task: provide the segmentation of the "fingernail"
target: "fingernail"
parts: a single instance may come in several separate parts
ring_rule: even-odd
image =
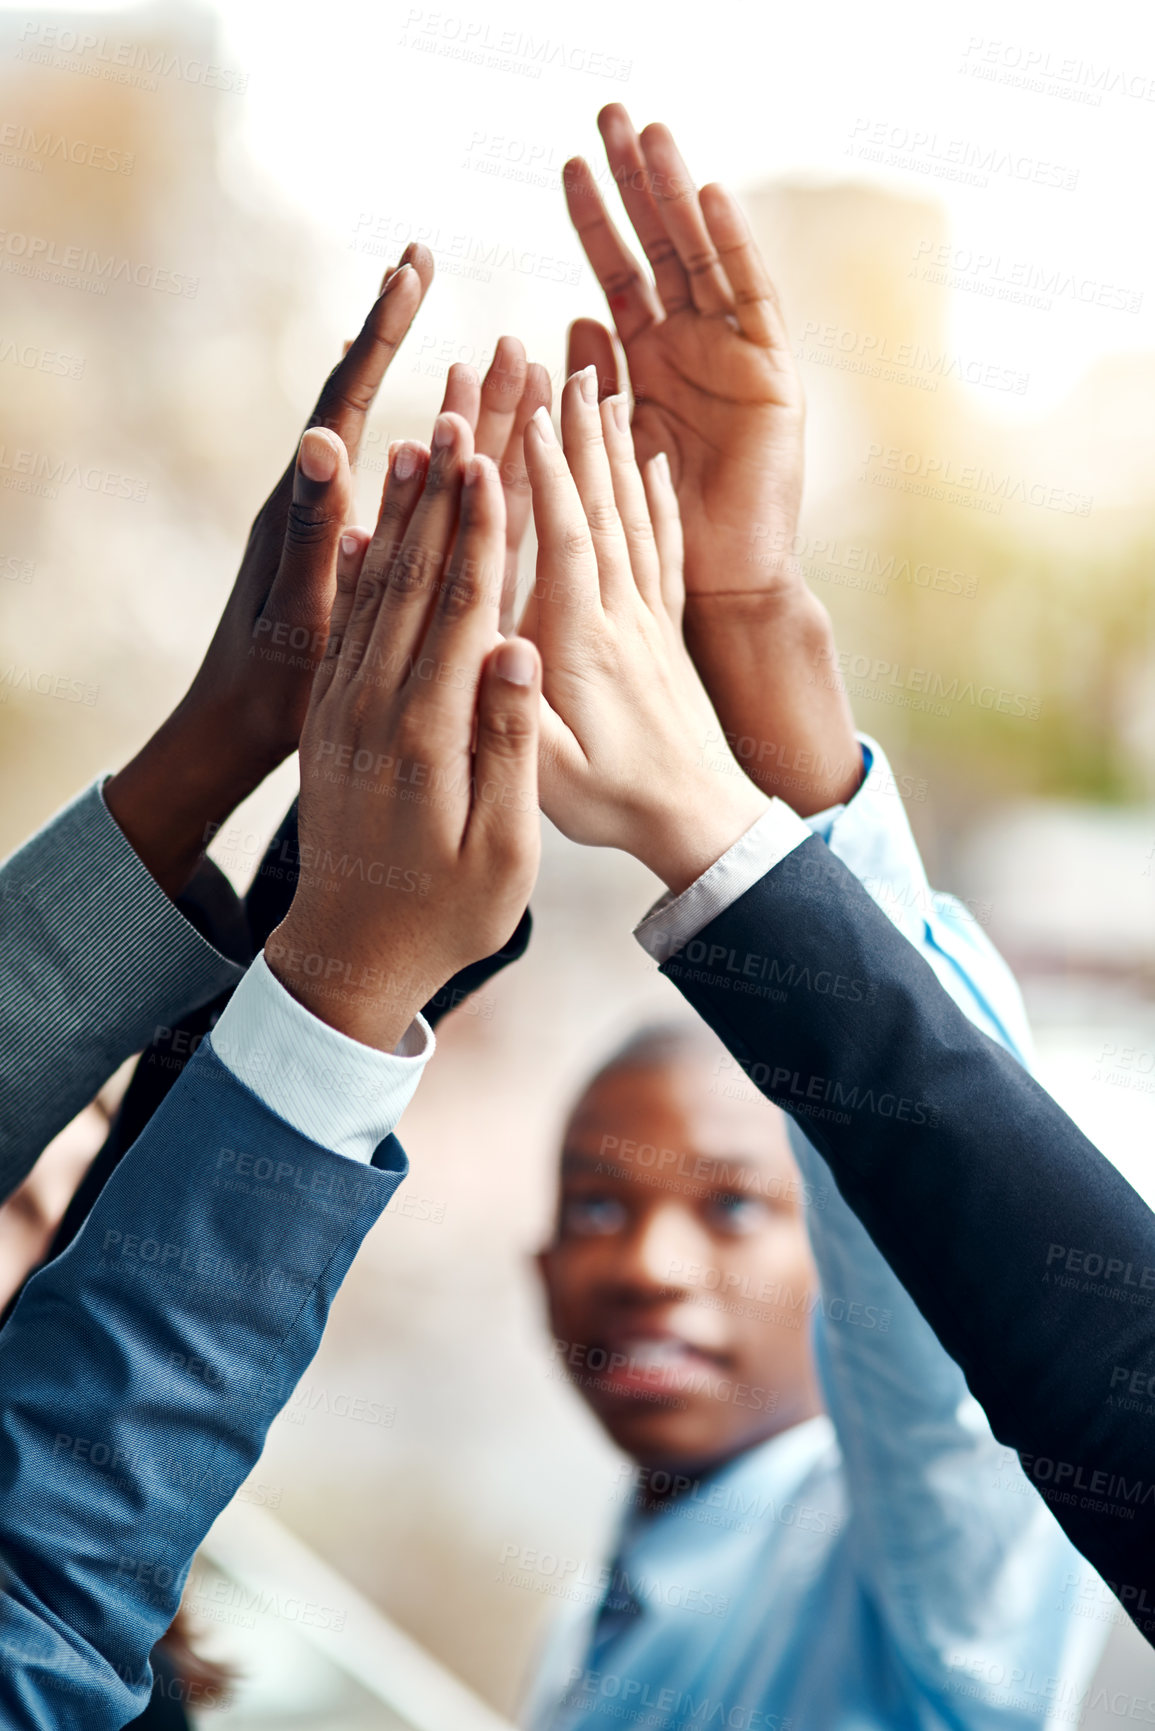
[[[340,538],[340,551],[345,558],[352,558],[358,550],[359,538],[356,534],[343,533]]]
[[[628,433],[630,427],[628,398],[625,393],[621,393],[609,399],[614,421],[617,428],[621,433]]]
[[[528,643],[520,639],[512,639],[502,644],[495,654],[495,668],[498,675],[511,684],[523,687],[532,686],[536,671],[536,658],[533,650]]]
[[[302,437],[299,454],[299,468],[308,480],[321,484],[332,481],[337,471],[338,457],[333,441],[334,436],[320,429],[309,429]]]
[[[596,367],[592,364],[579,373],[579,386],[582,396],[587,402],[597,404],[598,382]]]
[[[387,282],[382,292],[387,296],[395,290],[399,282],[406,279],[413,267],[407,262],[400,265]]]
[[[453,443],[455,436],[454,423],[447,415],[439,415],[435,422],[431,441],[433,449],[444,449]]]
[[[535,411],[531,418],[531,422],[544,442],[551,445],[556,445],[557,441],[548,409],[542,404]]]
[[[401,443],[398,447],[392,462],[392,473],[395,478],[402,481],[410,479],[416,471],[416,454],[413,447],[406,443]]]
[[[666,486],[673,490],[672,478],[667,454],[663,451],[656,454],[653,460],[655,468],[660,478]]]
[[[474,485],[480,480],[484,466],[484,457],[475,454],[466,465],[463,479],[465,487],[470,487]]]

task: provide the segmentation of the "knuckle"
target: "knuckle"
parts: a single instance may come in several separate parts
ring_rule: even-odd
[[[286,541],[293,545],[306,548],[322,545],[331,533],[336,520],[333,514],[322,505],[292,501],[289,506],[286,523]]]
[[[353,370],[350,366],[351,353],[334,367],[323,387],[310,425],[328,425],[336,410],[356,416],[366,415],[376,395],[373,386],[356,376],[350,376]],[[360,364],[356,358],[353,366]]]
[[[653,241],[648,249],[648,255],[655,269],[679,263],[678,253],[673,243],[665,239]]]
[[[438,762],[447,763],[452,753],[453,744],[444,725],[420,703],[408,702],[397,719],[395,734],[398,753],[405,761]]]
[[[598,501],[586,507],[587,522],[591,531],[596,535],[610,536],[620,528],[620,519],[614,506],[606,501]]]
[[[608,274],[605,283],[605,289],[608,296],[613,297],[640,292],[643,280],[640,270],[635,267],[629,268],[623,267]]]
[[[582,527],[570,526],[563,531],[559,550],[561,558],[569,565],[576,565],[583,562],[590,556],[591,545],[588,531],[584,525]]]
[[[419,546],[402,546],[394,562],[389,577],[389,590],[401,597],[425,591],[434,578],[440,557]]]
[[[499,707],[485,714],[482,724],[487,744],[493,751],[503,755],[520,756],[535,736],[535,724],[533,716],[527,707]]]
[[[492,826],[487,837],[487,854],[492,867],[500,881],[507,881],[523,867],[526,849],[519,833],[509,822],[498,822]],[[499,938],[495,941],[499,943],[503,940]]]
[[[720,262],[716,253],[711,250],[700,250],[687,259],[685,268],[691,277],[705,276],[713,273],[719,266]]]
[[[397,534],[399,512],[387,504],[382,510],[365,562],[386,572],[401,553],[404,543],[403,535]]]
[[[378,607],[386,586],[384,575],[375,569],[370,571],[362,571],[354,599],[353,612],[355,617],[362,616]]]
[[[448,575],[441,588],[440,604],[443,615],[450,620],[459,618],[471,611],[482,597],[483,589],[480,572],[477,568],[461,567]]]

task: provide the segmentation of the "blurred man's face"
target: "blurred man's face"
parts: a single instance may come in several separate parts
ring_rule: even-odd
[[[819,1410],[810,1349],[810,1301],[817,1286],[801,1208],[801,1186],[780,1114],[757,1096],[727,1097],[705,1058],[689,1054],[672,1063],[612,1071],[594,1084],[575,1109],[563,1145],[557,1237],[540,1257],[554,1335],[570,1375],[616,1443],[645,1466],[711,1467]]]

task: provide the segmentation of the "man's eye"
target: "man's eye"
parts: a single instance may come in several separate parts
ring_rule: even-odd
[[[710,1198],[706,1208],[711,1222],[725,1232],[737,1235],[754,1231],[761,1225],[765,1217],[765,1206],[760,1198],[737,1193],[721,1193]]]
[[[590,1195],[566,1198],[562,1210],[562,1230],[564,1235],[579,1236],[609,1235],[622,1230],[626,1223],[627,1216],[625,1207],[619,1200],[611,1196]]]

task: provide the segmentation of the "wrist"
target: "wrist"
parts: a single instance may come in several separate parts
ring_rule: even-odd
[[[687,597],[685,617],[686,642],[718,715],[728,744],[746,774],[769,797],[779,797],[804,817],[850,799],[862,783],[862,758],[851,711],[838,668],[833,627],[826,609],[800,581],[778,589]]]
[[[708,775],[679,787],[675,802],[648,814],[639,830],[639,845],[632,851],[665,885],[673,896],[680,895],[708,870],[759,820],[769,807],[769,800],[731,760],[729,766],[719,765]]]
[[[687,599],[732,595],[765,596],[806,588],[800,553],[805,543],[798,533],[799,489],[776,505],[758,504],[749,509],[742,522],[722,531],[712,528],[708,534],[687,533],[685,583]]]
[[[389,968],[376,967],[362,946],[345,944],[325,929],[324,925],[293,909],[270,935],[263,950],[267,966],[287,992],[313,1016],[355,1042],[388,1053],[394,1051],[424,1005],[443,982],[430,980],[406,966],[402,958],[392,958]]]
[[[237,746],[246,736],[236,717],[186,716],[180,705],[127,765],[104,785],[105,805],[134,850],[165,893],[174,898],[185,887],[215,831],[276,765],[243,757]]]

